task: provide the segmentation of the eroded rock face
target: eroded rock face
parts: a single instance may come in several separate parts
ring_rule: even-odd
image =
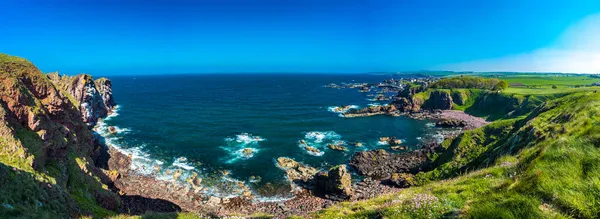
[[[112,110],[115,106],[116,105],[112,94],[112,83],[109,79],[105,78],[100,78],[94,81],[97,89],[101,96],[104,104],[108,111],[109,112],[113,111]]]
[[[426,101],[425,105],[427,109],[434,110],[448,110],[452,109],[453,105],[453,100],[450,93],[446,91],[433,91],[430,95],[429,99]]]
[[[110,80],[103,78],[99,79],[95,82],[91,76],[83,74],[75,76],[59,76],[57,72],[56,73],[48,74],[48,78],[58,87],[69,95],[75,103],[73,104],[78,104],[79,111],[81,112],[83,121],[91,127],[95,125],[98,120],[111,112],[115,104],[112,95],[112,85]],[[97,81],[100,84],[96,84]]]
[[[330,169],[328,172],[320,172],[315,176],[316,192],[322,194],[327,198],[333,200],[347,200],[351,198],[353,194],[352,187],[352,181],[350,173],[347,170],[347,165],[340,165]]]
[[[453,100],[450,93],[446,91],[436,90],[431,92],[428,98],[419,97],[414,95],[427,89],[423,87],[410,87],[400,92],[391,103],[396,106],[399,111],[412,113],[415,112],[419,112],[423,110],[448,110],[452,109],[453,105]]]

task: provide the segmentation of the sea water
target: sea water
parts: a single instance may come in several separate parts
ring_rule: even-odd
[[[347,163],[354,152],[375,149],[388,149],[389,145],[379,142],[380,137],[392,136],[401,139],[410,150],[415,149],[423,139],[431,138],[435,133],[427,121],[414,120],[404,117],[378,116],[358,118],[344,118],[332,109],[337,106],[347,105],[356,108],[387,104],[384,102],[372,102],[366,94],[354,89],[338,89],[323,87],[329,83],[356,82],[377,83],[391,77],[379,75],[345,74],[198,74],[190,75],[134,76],[111,76],[114,97],[118,105],[115,113],[102,121],[95,129],[104,137],[107,144],[131,155],[133,159],[132,168],[139,173],[153,176],[165,180],[173,181],[172,172],[179,170],[184,174],[178,179],[182,182],[194,172],[199,174],[208,193],[224,197],[239,195],[240,183],[249,187],[255,196],[268,200],[280,197],[289,197],[285,172],[277,167],[275,160],[279,157],[289,157],[299,162],[324,170],[334,165]],[[346,143],[347,151],[334,151],[326,146],[330,144]],[[317,153],[307,151],[301,140],[321,151]],[[109,126],[115,126],[117,132],[112,134],[107,131]],[[351,142],[361,142],[364,147],[354,147]]]

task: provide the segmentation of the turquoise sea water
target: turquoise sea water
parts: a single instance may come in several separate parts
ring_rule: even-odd
[[[96,130],[105,137],[107,143],[133,155],[134,166],[140,174],[151,174],[166,180],[174,180],[165,170],[183,169],[182,181],[194,171],[204,178],[203,184],[210,189],[205,192],[223,196],[236,195],[238,182],[245,183],[258,197],[286,197],[288,190],[284,172],[275,165],[275,158],[285,156],[317,168],[326,169],[331,166],[348,162],[355,151],[389,147],[378,142],[379,137],[394,136],[404,140],[404,144],[414,149],[423,137],[434,134],[427,122],[400,117],[377,116],[362,118],[343,118],[327,109],[333,106],[352,104],[361,107],[379,103],[369,101],[367,94],[354,89],[335,89],[322,87],[330,83],[353,82],[379,82],[390,77],[370,75],[246,74],[228,74],[222,75],[211,74],[205,75],[151,76],[127,76],[111,77],[114,97],[118,105],[117,113],[104,120]],[[347,146],[348,152],[330,150],[326,145],[335,141],[362,142],[364,147]],[[298,144],[302,140],[324,152],[321,154],[310,154]],[[109,126],[117,126],[119,132],[111,135],[105,130]],[[242,153],[244,148],[251,148],[253,153],[249,155]],[[161,171],[154,170],[155,166],[159,166]]]

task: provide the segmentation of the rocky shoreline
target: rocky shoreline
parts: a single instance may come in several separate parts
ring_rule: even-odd
[[[174,180],[161,180],[152,174],[148,175],[141,174],[132,169],[132,156],[123,153],[110,145],[100,144],[104,150],[95,163],[98,167],[100,178],[114,192],[119,195],[122,203],[119,209],[120,212],[131,214],[142,214],[147,211],[164,212],[185,211],[211,217],[234,215],[269,214],[281,218],[293,215],[307,216],[312,212],[323,209],[337,202],[346,201],[355,201],[375,197],[382,194],[396,192],[405,186],[403,179],[421,170],[428,162],[427,154],[438,152],[441,148],[439,143],[432,140],[425,144],[420,149],[402,153],[391,153],[384,150],[375,150],[358,152],[353,155],[348,165],[342,164],[325,171],[321,171],[309,166],[284,157],[277,158],[277,164],[286,174],[292,189],[293,197],[289,199],[269,202],[257,201],[245,185],[241,187],[247,189],[241,195],[234,197],[219,197],[207,194],[201,184],[202,179],[195,175],[188,178],[185,182]],[[92,80],[86,76],[69,77],[53,74],[48,77],[76,97],[81,106],[82,119],[92,127],[102,118],[113,113],[112,109],[115,105],[112,95],[110,80],[99,80],[94,84],[90,84]],[[447,128],[460,128],[459,131],[446,132],[445,137],[453,137],[462,130],[476,128],[486,124],[485,120],[468,115],[461,111],[443,110],[427,110],[409,111],[393,102],[387,105],[379,105],[361,109],[354,109],[349,106],[336,108],[337,111],[347,118],[379,115],[404,116],[415,119],[426,119],[436,121],[436,126]],[[401,142],[392,137],[382,137],[393,146],[390,150],[406,150],[406,146],[400,146]],[[352,180],[351,170],[355,170],[358,174],[367,177],[357,182]],[[344,150],[343,146],[329,145],[331,149]],[[178,178],[181,174],[176,171],[171,173],[174,178]],[[108,127],[108,132],[112,133],[118,131],[113,127]]]
[[[176,181],[163,181],[151,176],[140,175],[130,169],[131,158],[115,149],[109,148],[110,157],[108,161],[109,170],[105,171],[109,179],[107,184],[112,186],[113,191],[119,194],[123,202],[122,212],[133,214],[141,214],[147,211],[163,212],[184,211],[192,212],[202,215],[219,217],[238,214],[249,215],[257,213],[264,213],[273,215],[277,218],[282,218],[293,215],[308,216],[309,213],[323,209],[337,202],[349,200],[351,201],[360,200],[398,191],[399,188],[388,185],[382,180],[375,180],[367,178],[355,184],[351,183],[350,175],[345,165],[341,165],[334,169],[339,172],[319,172],[315,169],[298,163],[292,160],[288,160],[288,167],[296,169],[287,173],[299,186],[295,188],[293,199],[271,202],[258,202],[249,197],[218,198],[214,196],[204,197],[190,186]],[[295,173],[299,169],[311,169],[302,173]],[[336,191],[342,183],[346,186],[341,191]],[[141,197],[144,201],[134,198]],[[328,192],[336,189],[334,193]]]
[[[202,193],[202,186],[187,182],[159,180],[151,175],[141,175],[130,169],[132,158],[114,149],[109,149],[108,173],[112,187],[122,198],[125,211],[139,213],[149,210],[166,212],[173,211],[187,211],[207,216],[250,215],[257,213],[274,215],[277,219],[293,215],[307,216],[312,212],[323,209],[337,202],[346,201],[354,201],[371,198],[383,194],[395,192],[406,186],[406,179],[420,171],[429,163],[428,154],[440,152],[442,148],[440,142],[432,140],[427,141],[417,150],[400,153],[391,153],[385,150],[375,150],[356,152],[347,165],[339,165],[327,171],[321,171],[309,166],[284,157],[277,158],[277,164],[286,174],[292,189],[293,197],[286,200],[264,202],[256,201],[249,190],[238,197],[223,198]],[[338,107],[333,110],[348,118],[380,115],[397,116],[404,116],[414,119],[425,119],[434,121],[437,128],[457,128],[443,133],[445,138],[452,138],[465,130],[477,128],[488,123],[484,119],[472,116],[460,111],[444,109],[427,109],[409,110],[397,101],[384,105],[378,105],[360,109],[353,109],[349,106]],[[353,170],[365,178],[357,182],[353,182],[349,170]],[[390,150],[405,150],[406,146],[398,146],[395,141],[396,148],[391,147]],[[141,202],[134,197],[142,197],[153,201]],[[436,104],[447,109],[449,104]],[[334,145],[328,145],[334,149],[344,150]],[[442,97],[442,102],[447,102],[446,98]]]

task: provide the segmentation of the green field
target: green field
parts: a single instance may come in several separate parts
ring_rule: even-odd
[[[555,85],[557,86],[561,85],[565,86],[590,85],[593,83],[600,82],[600,78],[594,78],[587,76],[574,76],[570,75],[566,76],[542,75],[522,74],[524,75],[519,75],[503,77],[499,77],[499,78],[508,82],[512,85],[539,86]]]
[[[587,91],[600,90],[600,86],[582,87],[576,88],[572,88],[564,86],[559,86],[558,85],[556,89],[554,89],[550,86],[544,86],[540,87],[531,88],[521,87],[510,87],[503,91],[504,92],[506,93],[519,94],[527,95],[532,94],[538,95],[545,94],[550,94],[571,93],[583,91]]]
[[[530,95],[528,94],[550,94],[571,93],[581,91],[600,90],[600,86],[592,86],[593,83],[600,83],[600,78],[594,78],[587,75],[576,75],[570,74],[566,75],[554,74],[527,74],[514,74],[502,76],[495,75],[487,77],[496,77],[509,83],[509,88],[503,91],[507,93]]]

